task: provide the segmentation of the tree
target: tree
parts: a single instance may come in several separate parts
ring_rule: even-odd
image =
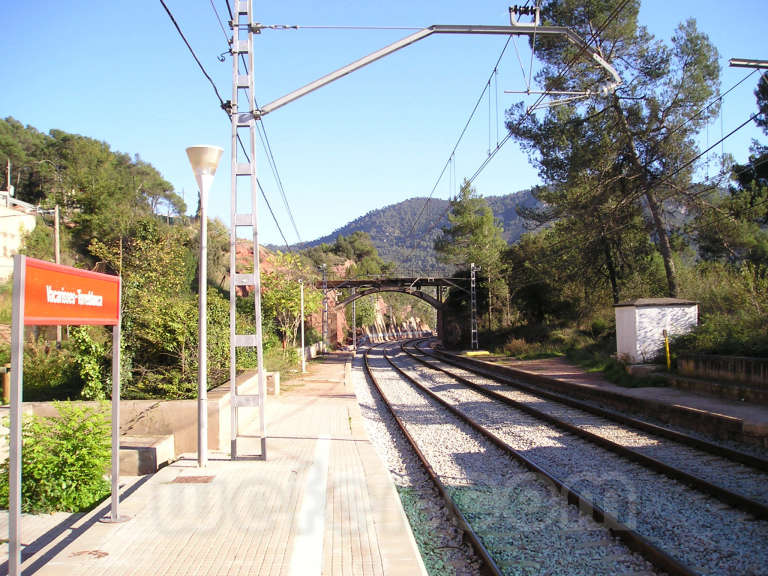
[[[315,277],[313,271],[295,254],[278,252],[273,257],[274,269],[262,275],[262,304],[265,318],[275,320],[284,348],[289,344],[295,347],[297,331],[301,322],[300,295],[301,288],[299,283],[300,279],[304,280],[304,314],[308,316],[319,310],[322,303],[322,292],[312,286],[308,280]]]
[[[731,174],[733,182],[725,194],[717,190],[710,202],[701,207],[698,218],[692,227],[701,255],[706,259],[719,259],[737,267],[747,265],[756,279],[768,276],[768,191],[768,148],[753,140],[747,164],[734,164]],[[768,134],[768,72],[761,77],[755,92],[758,110],[756,122]]]
[[[595,241],[631,226],[634,219],[615,218],[625,206],[633,206],[635,214],[641,215],[663,261],[667,280],[666,292],[671,296],[678,295],[678,283],[673,258],[671,227],[664,217],[665,204],[685,202],[693,170],[692,164],[697,151],[693,136],[720,110],[717,103],[705,106],[719,92],[719,68],[717,51],[705,35],[698,31],[694,19],[679,25],[669,47],[657,40],[638,22],[639,0],[632,1],[617,11],[613,3],[600,0],[550,0],[542,5],[542,18],[545,23],[567,26],[592,42],[599,55],[615,67],[623,80],[622,86],[606,97],[590,98],[551,108],[541,116],[529,114],[519,104],[508,112],[508,128],[534,158],[544,181],[557,187],[571,186],[579,180],[587,187],[581,203],[585,210],[594,210],[599,207],[607,227],[596,226],[588,241]],[[545,64],[536,79],[547,89],[571,91],[593,90],[606,81],[605,72],[581,54],[581,49],[563,39],[536,39],[536,54]],[[588,150],[585,154],[582,144],[586,141]]]
[[[487,278],[486,286],[489,291],[488,306],[488,329],[492,329],[494,299],[498,301],[505,297],[505,285],[496,281],[503,277],[502,262],[502,255],[507,246],[503,238],[503,231],[484,198],[479,197],[475,189],[465,180],[457,197],[450,201],[450,211],[448,215],[448,224],[441,229],[441,234],[434,243],[434,248],[440,261],[447,264],[467,266],[472,263],[480,267],[483,275]]]

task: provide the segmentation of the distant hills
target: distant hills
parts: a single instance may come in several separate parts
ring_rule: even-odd
[[[444,266],[437,262],[433,249],[433,242],[447,222],[449,201],[441,199],[418,197],[372,211],[335,230],[329,235],[295,246],[300,249],[326,243],[333,243],[339,235],[346,236],[356,231],[366,232],[370,236],[380,255],[384,260],[394,262],[406,273],[410,270],[421,272],[444,271]],[[516,210],[520,206],[531,207],[537,204],[530,189],[502,196],[491,196],[486,199],[495,216],[503,224],[504,236],[508,243],[515,243],[525,231],[524,224]]]

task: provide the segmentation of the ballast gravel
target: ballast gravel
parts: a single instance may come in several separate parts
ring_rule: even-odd
[[[444,374],[426,367],[402,354],[394,355],[398,365],[442,398],[485,426],[509,445],[596,502],[681,562],[703,574],[720,575],[743,574],[768,575],[768,522],[757,520],[718,501],[566,432],[521,411],[487,398]],[[548,401],[538,398],[536,408]],[[620,434],[619,427],[613,424],[614,434]],[[591,422],[595,416],[588,414],[584,417]]]
[[[388,366],[379,348],[370,354],[370,363],[387,397],[426,457],[504,574],[655,574],[651,565],[614,538],[606,528],[579,513],[576,507],[568,505],[554,487],[525,468],[500,449],[413,387]],[[407,462],[393,467],[407,469]]]
[[[694,476],[768,506],[768,474],[750,467],[647,432],[616,423],[606,418],[524,391],[515,389],[492,379],[426,356],[424,360],[496,393],[581,428],[586,431],[665,463]]]

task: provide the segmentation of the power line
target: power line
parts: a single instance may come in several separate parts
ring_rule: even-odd
[[[259,118],[259,124],[260,128],[259,135],[268,154],[267,157],[274,176],[286,210],[299,243],[303,242],[295,221],[283,184],[282,179],[279,173],[272,149],[267,134],[263,119]],[[254,102],[257,108],[259,106]]]
[[[198,65],[201,71],[213,88],[222,108],[230,119],[230,114],[227,110],[227,106],[220,94],[214,82],[204,67],[193,49],[183,33],[177,21],[166,4],[164,0],[160,0],[161,3],[182,39]],[[257,178],[257,183],[274,222],[289,252],[290,247],[284,235],[274,212],[262,186]],[[240,136],[238,134],[237,139],[245,156],[250,163],[250,159]],[[231,18],[232,13],[229,1],[227,0],[227,5]],[[211,4],[218,19],[218,14],[212,2]]]
[[[435,192],[445,172],[454,156],[456,151],[464,136],[487,90],[488,91],[493,74],[497,71],[499,64],[513,36],[509,35],[505,44],[489,77],[489,79],[484,86],[482,91],[476,102],[474,107],[455,144],[432,189],[409,231],[408,237],[411,237],[426,208]]]
[[[213,10],[220,27],[225,37],[225,39],[229,44],[229,37],[225,29],[221,19],[213,1],[214,0],[210,0],[210,4]]]
[[[198,65],[201,71],[213,88],[222,108],[226,105],[218,90],[217,87],[197,56],[190,44],[181,30],[175,18],[166,4],[164,0],[160,0],[161,3],[175,27],[178,33],[186,45],[188,49]]]
[[[511,130],[508,129],[507,135],[505,137],[487,157],[469,180],[468,185],[473,182],[501,149],[511,138]],[[596,40],[598,34],[601,33],[629,2],[629,0],[624,0],[621,4],[617,6],[594,33],[590,39],[590,43]],[[559,70],[556,76],[559,77],[566,73],[576,62],[586,50],[589,44],[585,42],[579,50],[569,62]],[[518,126],[522,123],[523,119],[532,113],[533,109],[545,98],[549,91],[549,90],[540,95],[534,105],[528,108],[525,115],[518,121]],[[488,83],[486,87],[478,100],[468,121],[463,130],[459,140],[453,150],[452,155],[455,153],[457,147],[483,96]],[[495,73],[512,36],[510,35],[492,73]],[[427,200],[431,199],[438,184],[444,173],[448,164],[447,162]],[[423,208],[409,234],[409,237],[412,237],[413,230],[420,217],[424,210]],[[415,250],[415,242],[414,247],[407,256],[409,259]],[[446,210],[437,221],[438,222],[447,214]],[[427,230],[431,232],[436,224],[428,227]],[[421,236],[427,235],[425,231]]]

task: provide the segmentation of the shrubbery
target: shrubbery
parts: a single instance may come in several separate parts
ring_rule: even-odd
[[[22,508],[23,512],[86,511],[110,493],[110,484],[106,477],[111,461],[111,427],[106,403],[97,407],[83,406],[67,403],[57,403],[58,416],[50,418],[25,417],[22,428],[23,445],[22,454]],[[9,496],[9,459],[0,466],[0,507],[7,508]]]

